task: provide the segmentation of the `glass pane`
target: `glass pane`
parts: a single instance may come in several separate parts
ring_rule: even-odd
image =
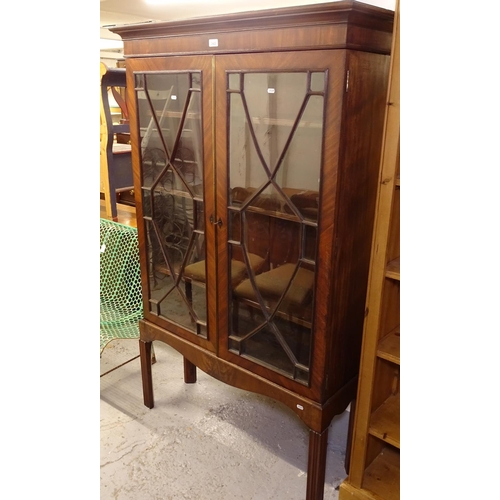
[[[252,130],[249,125],[246,117],[242,95],[238,93],[230,93],[230,107],[231,111],[230,116],[229,131],[230,153],[230,185],[233,204],[237,206],[244,203],[254,190],[268,183],[269,177],[259,158],[255,143],[252,138]]]
[[[311,334],[310,329],[297,324],[290,324],[282,318],[275,318],[272,323],[268,323],[260,312],[250,304],[239,303],[236,309],[231,309],[233,333],[229,345],[232,351],[289,375],[300,373],[302,377],[301,382],[307,382],[307,377],[303,378],[309,364]]]
[[[228,76],[228,88],[231,89],[236,90],[240,90],[240,73],[230,73]]]
[[[203,195],[202,155],[202,148],[200,100],[201,96],[199,92],[191,92],[188,97],[189,101],[186,115],[179,142],[173,154],[173,162],[184,183],[180,188],[184,191],[192,193],[193,196],[202,197]]]
[[[192,81],[191,84],[192,88],[197,90],[201,90],[201,73],[191,73],[191,77]]]
[[[307,225],[303,225],[303,230],[305,231],[305,235],[303,237],[304,246],[303,253],[303,258],[309,261],[315,262],[316,256],[317,229],[316,227]]]
[[[322,155],[323,113],[324,97],[315,95],[308,98],[302,115],[276,176],[276,180],[283,190],[289,197],[293,205],[305,219],[317,221],[318,217],[320,171]]]
[[[136,90],[142,90],[144,87],[144,75],[140,74],[136,74],[135,77],[135,84]]]
[[[142,154],[142,183],[144,187],[151,188],[155,183],[167,166],[167,159],[166,154],[163,148],[146,148]]]
[[[244,243],[245,250],[250,254],[256,255],[266,260],[267,269],[269,260],[270,250],[274,242],[271,240],[272,232],[270,227],[273,221],[265,214],[261,214],[252,210],[244,211],[242,240]]]
[[[229,205],[238,209],[238,215],[229,209],[230,233],[229,251],[232,276],[230,298],[230,337],[228,346],[232,351],[278,371],[304,384],[308,384],[314,299],[316,248],[322,151],[324,96],[310,93],[325,91],[325,72],[303,73],[247,73],[243,75],[243,85],[240,90],[234,75],[230,75],[229,88]],[[241,274],[235,278],[235,266],[241,268]]]
[[[196,215],[196,219],[194,221],[194,225],[195,229],[200,231],[200,232],[204,233],[205,226],[205,222],[204,207],[203,202],[199,201],[195,201],[196,207],[196,211],[195,209],[194,215]]]
[[[143,207],[143,216],[146,217],[150,218],[152,215],[151,208],[151,189],[145,188],[142,189]]]
[[[203,157],[201,115],[200,73],[177,73],[164,72],[136,75],[136,82],[142,83],[142,88],[137,89],[138,114],[141,138],[141,151],[144,215],[152,220],[147,224],[148,267],[149,271],[151,311],[199,335],[206,336],[206,286],[203,186]]]
[[[241,241],[241,217],[239,211],[229,211],[229,217],[228,221],[229,223],[229,240],[234,241],[240,243]]]
[[[250,73],[245,75],[243,95],[246,101],[257,144],[264,159],[272,172],[289,137],[292,126],[299,113],[301,105],[307,89],[307,73]]]
[[[144,75],[144,90],[137,92],[139,127],[140,125],[141,148],[166,148],[167,157],[170,158],[175,139],[175,133],[179,127],[179,123],[185,104],[189,89],[189,73],[160,73]]]
[[[325,73],[323,72],[315,72],[311,74],[311,90],[315,92],[320,92],[324,91],[325,83]]]
[[[287,318],[297,324],[309,326],[312,318],[312,311],[314,276],[314,268],[287,263],[280,268],[284,271],[278,276],[281,281],[281,289],[275,291],[276,297],[272,298],[278,302],[276,311],[279,316]],[[279,274],[276,271],[275,275]]]

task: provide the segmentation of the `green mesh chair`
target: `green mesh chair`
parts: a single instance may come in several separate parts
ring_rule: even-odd
[[[116,339],[139,339],[139,320],[143,318],[142,291],[141,284],[137,228],[100,218],[100,356],[109,342]],[[138,357],[137,356],[125,362],[127,363]]]

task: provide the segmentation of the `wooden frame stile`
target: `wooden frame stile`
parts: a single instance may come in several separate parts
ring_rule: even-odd
[[[349,476],[340,486],[340,500],[357,499],[370,500],[396,500],[400,498],[399,458],[400,432],[399,368],[400,364],[399,309],[400,252],[399,241],[399,200],[400,184],[399,175],[400,153],[400,25],[399,0],[396,4],[391,64],[377,204],[370,270],[359,382],[354,423]]]

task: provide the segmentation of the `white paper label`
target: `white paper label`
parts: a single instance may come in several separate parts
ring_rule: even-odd
[[[209,39],[209,47],[218,47],[218,39]]]
[[[299,410],[303,410],[304,408],[302,405],[298,404],[296,405]]]
[[[275,89],[273,88],[268,88],[267,91],[269,94],[273,94],[275,93]]]

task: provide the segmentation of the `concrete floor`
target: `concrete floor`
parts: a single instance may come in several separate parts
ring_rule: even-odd
[[[213,500],[305,500],[308,441],[308,430],[292,411],[271,399],[228,386],[198,370],[197,384],[184,384],[182,356],[164,343],[154,342],[158,362],[153,367],[155,406],[151,411],[143,405],[139,358],[101,377],[100,423],[101,443],[101,500],[176,500],[180,499]],[[349,412],[335,417],[330,427],[324,500],[338,500],[338,486],[346,477],[344,462]],[[101,374],[138,354],[138,340],[117,340],[108,344],[101,357]]]

